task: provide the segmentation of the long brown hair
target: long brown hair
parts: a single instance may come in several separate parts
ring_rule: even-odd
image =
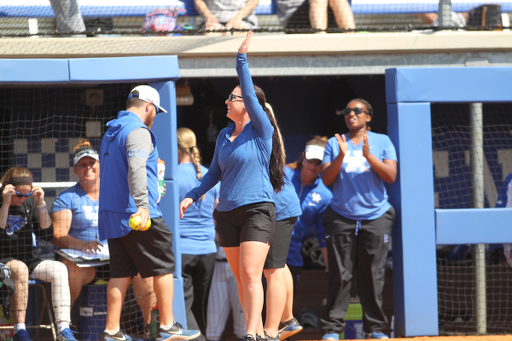
[[[255,85],[254,86],[255,93],[259,103],[260,103],[274,129],[274,132],[272,138],[272,149],[269,168],[270,181],[275,192],[280,192],[284,184],[284,172],[283,168],[285,164],[285,152],[282,138],[278,124],[271,106],[266,101],[266,96],[262,89]]]
[[[306,144],[306,146],[312,145],[317,146],[324,148],[325,148],[326,145],[328,141],[328,137],[316,135],[313,139],[309,140]],[[287,165],[287,167],[291,168],[292,169],[301,169],[302,167],[302,163],[304,159],[304,153],[301,153],[301,154],[298,160],[294,162]]]

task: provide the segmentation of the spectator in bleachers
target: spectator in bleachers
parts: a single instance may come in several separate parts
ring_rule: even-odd
[[[278,16],[282,27],[288,30],[297,30],[300,34],[300,31],[309,30],[313,29],[316,33],[324,33],[327,28],[339,28],[345,30],[355,30],[355,23],[349,0],[277,0]]]
[[[61,249],[72,249],[95,252],[100,251],[102,246],[107,246],[107,240],[98,241],[98,209],[99,201],[100,169],[99,156],[97,151],[91,147],[90,142],[83,140],[74,149],[74,172],[80,180],[75,185],[61,192],[54,202],[51,211],[54,229],[54,237],[51,242]],[[97,267],[80,267],[72,261],[62,257],[61,261],[65,264],[68,270],[72,304],[74,304],[80,293],[83,285],[91,284],[98,279],[108,280],[110,276],[110,270],[109,265]],[[156,296],[152,289],[153,285],[152,277],[143,279],[139,274],[133,277],[132,284],[134,295],[141,309],[144,320],[145,332],[149,335],[149,325],[151,321],[151,310],[156,304]]]
[[[467,22],[469,18],[469,13],[465,12],[466,13],[458,13],[451,11],[451,25],[454,27],[465,27]],[[438,13],[419,13],[415,15],[427,24],[433,27],[439,27],[439,22]]]
[[[13,167],[8,170],[1,179],[2,187],[2,203],[0,211],[0,263],[6,264],[11,270],[12,278],[15,284],[16,290],[11,296],[11,308],[13,312],[14,328],[14,341],[30,341],[25,322],[28,299],[28,286],[29,278],[51,283],[52,300],[59,337],[59,341],[77,341],[70,329],[70,291],[67,268],[63,263],[53,260],[43,260],[37,254],[33,239],[33,233],[36,237],[49,241],[52,237],[53,228],[44,197],[45,193],[41,187],[32,185],[33,177],[31,172],[23,167]]]
[[[253,29],[258,27],[258,21],[254,12],[254,11],[260,0],[194,0],[195,7],[198,12],[204,19],[203,23],[201,24],[200,28],[209,31],[236,29],[234,30],[246,30]],[[231,32],[223,32],[221,33],[207,33],[211,35],[231,35]]]
[[[79,5],[77,0],[50,0],[50,2],[56,18],[56,24],[58,32],[82,32],[86,31],[85,23],[81,14]],[[71,35],[74,37],[85,37],[85,35]]]

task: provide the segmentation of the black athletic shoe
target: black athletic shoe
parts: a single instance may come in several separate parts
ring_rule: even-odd
[[[274,337],[273,337],[269,335],[265,332],[265,337],[266,341],[278,341],[280,340],[280,336],[279,333]]]
[[[162,341],[181,340],[185,340],[194,339],[202,334],[197,330],[189,330],[185,329],[179,323],[175,321],[172,326],[168,329],[159,328],[159,333],[160,337],[155,340]]]
[[[298,321],[294,318],[293,318],[288,321],[284,322],[280,322],[278,331],[280,338],[280,340],[284,340],[295,334],[299,333],[303,328]]]
[[[244,334],[243,341],[256,341],[256,338],[251,334],[246,334],[245,336]]]
[[[100,341],[132,341],[133,339],[129,336],[125,334],[124,333],[123,331],[119,330],[116,334],[112,335],[105,331],[101,334],[101,336]]]

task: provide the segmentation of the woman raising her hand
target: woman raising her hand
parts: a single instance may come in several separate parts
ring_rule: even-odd
[[[241,84],[234,88],[226,101],[228,118],[233,121],[219,133],[211,167],[198,186],[188,193],[180,205],[180,215],[183,216],[185,210],[218,182],[221,181],[219,203],[214,213],[220,246],[224,247],[226,257],[237,280],[240,299],[244,310],[247,329],[243,340],[252,341],[264,337],[261,315],[263,304],[263,291],[261,279],[264,263],[275,232],[275,208],[273,191],[279,191],[283,185],[283,162],[280,134],[273,115],[267,106],[264,92],[258,87],[253,85],[248,66],[246,53],[253,33],[250,30],[238,50],[236,68]]]

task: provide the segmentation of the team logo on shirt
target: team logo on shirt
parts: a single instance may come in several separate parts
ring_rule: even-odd
[[[87,220],[91,221],[91,226],[98,226],[98,206],[94,206],[84,205],[83,208],[84,215]]]
[[[371,168],[366,159],[363,155],[361,150],[354,150],[352,151],[347,151],[347,156],[346,154],[343,162],[347,164],[345,170],[348,173],[357,173],[370,172],[370,168]]]
[[[319,203],[321,200],[321,195],[319,193],[313,192],[312,195],[312,201],[316,203]]]

